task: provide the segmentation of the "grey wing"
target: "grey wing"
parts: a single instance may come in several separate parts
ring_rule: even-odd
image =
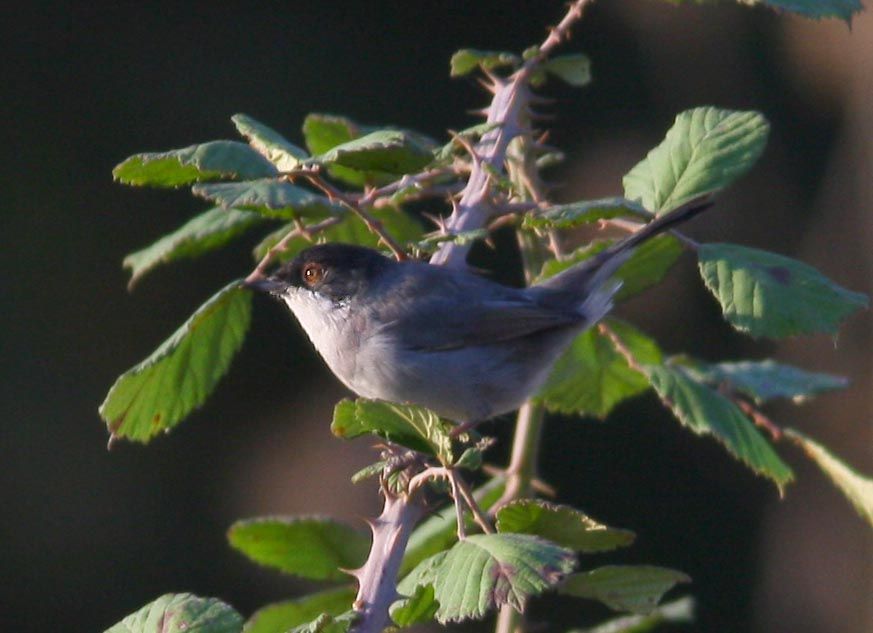
[[[423,351],[435,351],[490,344],[527,336],[538,332],[582,323],[586,317],[576,309],[551,305],[539,295],[532,296],[524,291],[502,286],[483,278],[444,269],[428,270],[432,266],[424,265],[412,275],[386,290],[380,317],[382,333],[391,335],[402,347]]]

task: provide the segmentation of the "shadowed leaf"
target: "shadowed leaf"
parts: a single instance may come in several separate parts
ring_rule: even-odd
[[[276,174],[276,168],[265,158],[246,144],[234,141],[215,141],[164,152],[138,154],[127,158],[113,169],[113,176],[117,181],[131,185],[148,185],[160,187],[176,187],[196,182],[215,180],[228,178],[247,179],[268,177]]]
[[[183,325],[146,359],[120,376],[110,390],[99,409],[99,413],[113,436],[146,442],[160,432],[169,430],[203,402],[226,372],[235,353],[239,350],[250,322],[251,294],[235,281],[220,291],[198,309]]]
[[[502,67],[517,67],[521,62],[521,57],[508,52],[487,51],[472,49],[460,49],[453,54],[450,61],[450,77],[457,77],[465,76],[480,66],[487,70],[491,70]]]
[[[630,545],[635,537],[633,533],[627,530],[611,528],[597,522],[571,507],[554,504],[539,500],[525,499],[510,503],[500,508],[497,514],[497,530],[502,533],[521,533],[538,535],[559,545],[584,553],[603,552]]]
[[[702,244],[698,251],[700,273],[707,287],[719,301],[726,319],[732,326],[754,337],[764,336],[778,338],[803,334],[822,333],[835,334],[841,321],[857,310],[869,304],[866,295],[850,291],[834,283],[811,266],[777,254],[732,244]]]
[[[247,620],[243,628],[243,633],[284,633],[294,627],[309,623],[324,613],[335,617],[348,611],[355,597],[356,593],[353,587],[349,586],[307,595],[297,599],[284,601],[270,604],[259,609]]]
[[[434,588],[430,585],[419,585],[413,595],[396,602],[391,606],[390,613],[392,619],[399,627],[405,627],[421,623],[433,621],[439,606],[434,597]]]
[[[665,212],[693,197],[724,188],[748,170],[759,157],[765,146],[770,126],[759,112],[741,112],[717,109],[712,107],[700,107],[680,113],[662,143],[655,148],[625,176],[623,180],[626,198],[640,201],[644,207],[652,211]]]
[[[369,546],[369,537],[350,527],[331,519],[312,517],[265,517],[235,522],[228,531],[228,540],[233,547],[260,564],[275,568],[285,573],[316,580],[343,580],[349,577],[339,569],[352,569],[364,564]]]
[[[195,217],[175,231],[166,235],[147,247],[126,256],[122,265],[131,271],[132,275],[128,285],[129,290],[144,275],[160,265],[185,258],[191,258],[219,248],[250,228],[263,223],[266,218],[256,213],[216,207]]]
[[[343,208],[333,203],[325,197],[289,183],[273,179],[264,179],[240,182],[200,184],[192,187],[192,193],[218,204],[225,208],[236,208],[256,212],[271,218],[292,218],[296,216],[322,218],[343,212]]]
[[[694,380],[679,367],[647,365],[643,366],[654,388],[665,403],[674,413],[682,424],[698,435],[712,435],[724,445],[730,453],[745,463],[755,472],[769,478],[782,490],[786,484],[793,480],[793,472],[779,457],[753,424],[732,401],[723,395]]]
[[[663,595],[677,584],[690,582],[690,578],[684,573],[671,569],[649,566],[606,566],[591,571],[574,574],[566,579],[559,589],[560,593],[572,596],[597,600],[617,611],[627,611],[640,614],[648,614],[656,608]]]
[[[240,633],[243,624],[242,617],[231,607],[216,598],[202,598],[186,593],[180,594],[166,594],[126,617],[122,621],[107,629],[105,633]]]
[[[398,591],[404,595],[413,595],[415,588],[421,585],[433,585],[435,598],[439,604],[436,614],[437,620],[442,623],[482,617],[490,610],[507,604],[521,611],[530,596],[537,595],[559,582],[574,566],[575,558],[572,552],[535,536],[523,534],[478,534],[457,543],[449,551],[440,553],[422,562],[399,584]]]
[[[694,621],[694,600],[690,597],[685,597],[674,601],[660,605],[646,615],[630,615],[622,616],[609,620],[591,628],[571,630],[571,633],[647,633],[657,629],[661,624],[670,623],[689,623]]]
[[[549,228],[566,229],[603,220],[619,217],[632,217],[646,220],[651,218],[651,213],[638,203],[618,197],[593,200],[585,200],[567,204],[555,205],[536,213],[532,213],[525,216],[523,224],[525,228],[545,229]]]

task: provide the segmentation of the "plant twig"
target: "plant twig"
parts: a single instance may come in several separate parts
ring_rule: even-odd
[[[313,236],[340,222],[342,218],[336,217],[330,217],[317,224],[309,226],[305,226],[298,220],[295,221],[295,226],[284,235],[275,245],[270,248],[251,273],[246,277],[246,281],[251,282],[259,280],[266,276],[267,270],[274,261],[278,255],[286,250],[293,239],[297,237],[305,237],[311,240]]]
[[[773,440],[777,441],[781,440],[783,436],[783,432],[781,428],[767,416],[751,403],[734,395],[731,399],[756,425],[768,432]]]

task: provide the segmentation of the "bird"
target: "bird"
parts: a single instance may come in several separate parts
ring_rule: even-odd
[[[287,306],[333,374],[353,392],[364,398],[422,406],[466,428],[518,408],[544,384],[555,361],[577,335],[598,322],[611,310],[621,283],[613,275],[640,244],[701,212],[712,204],[710,196],[701,196],[659,216],[605,250],[540,283],[523,288],[507,287],[469,270],[430,264],[422,261],[392,259],[371,248],[343,243],[324,243],[307,248],[267,276],[245,281],[244,286],[273,295]]]

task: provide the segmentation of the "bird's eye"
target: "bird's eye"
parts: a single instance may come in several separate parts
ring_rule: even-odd
[[[313,286],[323,279],[325,274],[325,270],[323,266],[317,263],[307,263],[302,270],[302,280],[309,286]]]

